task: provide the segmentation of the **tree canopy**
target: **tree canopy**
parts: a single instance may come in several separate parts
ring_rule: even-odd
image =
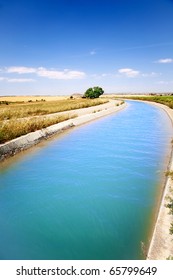
[[[90,88],[85,91],[87,92],[85,92],[83,97],[85,98],[89,98],[92,99],[97,98],[104,93],[104,91],[101,87],[95,86],[97,87]]]

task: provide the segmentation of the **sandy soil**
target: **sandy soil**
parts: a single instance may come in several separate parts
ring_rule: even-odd
[[[168,177],[165,187],[158,215],[154,230],[150,244],[147,257],[148,260],[164,260],[170,257],[171,255],[173,258],[173,237],[169,232],[170,225],[173,220],[173,216],[169,214],[169,210],[164,205],[168,203],[167,196],[171,195],[170,190],[172,189],[173,191],[173,181],[172,179]],[[153,105],[158,106],[164,110],[166,111],[173,123],[173,110],[164,105],[152,102]],[[170,163],[168,168],[169,170],[173,170],[173,155],[171,155]]]

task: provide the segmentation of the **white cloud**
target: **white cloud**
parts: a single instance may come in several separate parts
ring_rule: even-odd
[[[90,50],[90,55],[95,55],[96,53],[95,49],[94,51],[93,49],[91,52]]]
[[[144,73],[143,72],[142,77],[157,77],[163,74],[161,73],[152,72],[150,73]]]
[[[22,83],[29,82],[33,82],[36,80],[32,79],[23,78],[17,79],[19,78],[14,78],[0,77],[0,81],[5,81],[11,83]]]
[[[167,58],[163,59],[159,59],[158,61],[155,62],[158,63],[166,64],[169,63],[173,63],[173,59],[171,58]]]
[[[108,73],[104,73],[100,75],[103,77],[107,77],[112,75]]]
[[[153,77],[158,77],[162,75],[162,73],[151,72],[149,73],[143,73],[139,71],[131,69],[132,68],[122,68],[118,70],[118,74],[110,73],[94,74],[90,75],[90,77],[99,79],[106,78],[119,78],[123,76],[121,75],[127,76],[125,77],[133,78],[138,76],[146,78],[148,77],[155,78]]]
[[[37,75],[41,77],[45,77],[51,79],[67,80],[70,79],[79,79],[84,78],[86,74],[83,72],[77,71],[66,69],[62,70],[64,71],[51,70],[47,70],[46,68],[41,67],[37,69]]]
[[[130,78],[138,77],[137,76],[141,73],[139,71],[131,69],[132,68],[123,68],[118,70],[119,73],[124,75]]]
[[[52,69],[47,69],[43,67],[36,68],[24,67],[12,66],[14,67],[10,67],[6,68],[6,73],[10,73],[25,74],[29,74],[33,73],[39,76],[40,77],[45,77],[51,79],[65,80],[74,79],[81,79],[85,77],[86,75],[84,72],[72,70],[66,69],[62,70],[64,71],[59,71]]]
[[[35,73],[37,71],[36,68],[24,67],[19,67],[14,66],[6,68],[6,72],[9,73],[13,73],[24,74]]]
[[[164,85],[168,85],[173,83],[173,81],[166,81],[160,80],[162,81],[158,81],[157,84]]]
[[[157,84],[167,84],[167,82],[165,81],[158,81]]]
[[[7,79],[4,77],[0,77],[0,81],[3,81]]]
[[[7,81],[11,83],[20,83],[33,82],[36,80],[32,79],[25,79],[23,78],[19,79],[15,78],[17,79],[13,78],[15,79],[9,79],[8,77]]]

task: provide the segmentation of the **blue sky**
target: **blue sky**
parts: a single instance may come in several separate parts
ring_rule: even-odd
[[[83,93],[88,87],[97,86],[102,86],[106,93],[120,93],[173,92],[173,0],[70,0],[0,0],[0,95],[60,95],[78,93]]]

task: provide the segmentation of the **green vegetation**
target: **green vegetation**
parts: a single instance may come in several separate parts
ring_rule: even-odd
[[[173,171],[167,171],[165,174],[165,176],[170,176],[173,181]]]
[[[24,103],[20,104],[16,103],[11,103],[7,105],[1,103],[0,108],[0,121],[13,119],[20,118],[36,116],[41,115],[45,115],[60,112],[89,107],[102,104],[108,102],[108,100],[99,99],[95,100],[91,100],[79,98],[79,99],[67,99],[55,101],[44,101]]]
[[[96,98],[100,98],[98,97],[104,93],[104,90],[100,87],[96,86],[98,87],[95,87],[87,89],[83,97],[86,98],[94,99]]]
[[[166,259],[169,260],[173,260],[173,257],[171,256],[170,256]]]
[[[64,116],[59,116],[48,118],[37,118],[35,117],[27,119],[12,120],[1,123],[0,130],[0,144],[5,143],[5,142],[16,138],[31,132],[45,128],[49,126],[69,119],[69,116],[70,115],[62,115]],[[74,115],[70,118],[74,118],[78,116],[77,115]]]
[[[169,196],[169,203],[166,204],[166,207],[169,208],[169,214],[173,215],[173,201]]]
[[[169,230],[171,235],[173,235],[173,223],[171,223],[171,226]]]
[[[120,101],[122,102],[116,104],[116,106],[120,106],[120,105],[124,104],[124,101]]]
[[[135,100],[150,101],[163,104],[171,108],[172,110],[173,108],[173,96],[164,95],[160,95],[160,96],[155,95],[153,96],[135,96],[127,97],[127,98]]]

